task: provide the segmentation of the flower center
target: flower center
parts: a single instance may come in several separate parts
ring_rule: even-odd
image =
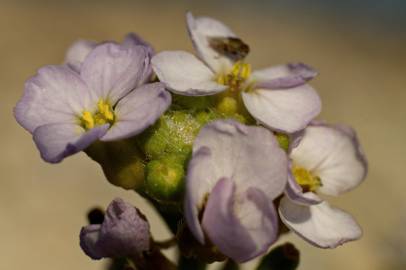
[[[293,167],[292,171],[296,181],[303,189],[304,192],[312,191],[310,192],[316,191],[320,186],[321,188],[322,184],[320,177],[314,175],[309,171],[301,167],[297,166],[293,166]]]
[[[97,110],[93,113],[87,110],[83,111],[82,115],[79,119],[80,121],[80,125],[87,130],[88,130],[97,126],[103,125],[108,123],[112,125],[115,121],[115,117],[113,109],[109,102],[104,100],[99,100],[97,104]]]
[[[239,61],[234,64],[232,68],[228,73],[222,74],[218,76],[216,81],[220,84],[226,85],[229,86],[229,90],[232,91],[238,91],[244,82],[248,79],[251,74],[251,65],[240,61]]]

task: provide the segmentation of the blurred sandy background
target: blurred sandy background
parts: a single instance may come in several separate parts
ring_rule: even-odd
[[[1,172],[0,203],[0,269],[66,270],[81,269],[101,269],[101,263],[93,262],[82,253],[78,245],[78,231],[85,221],[85,213],[89,207],[96,205],[105,206],[116,196],[121,196],[132,202],[144,211],[152,222],[152,230],[156,238],[163,239],[170,236],[151,209],[135,194],[118,189],[108,184],[97,165],[82,154],[67,159],[58,165],[48,165],[41,160],[29,134],[19,127],[12,116],[12,109],[23,90],[24,81],[43,65],[60,63],[68,46],[78,38],[101,40],[111,39],[120,40],[127,32],[135,31],[153,44],[157,50],[170,49],[192,49],[184,26],[184,12],[189,9],[197,15],[209,15],[223,20],[251,46],[252,52],[248,60],[257,68],[299,60],[312,65],[322,74],[312,82],[324,101],[322,117],[332,122],[342,122],[350,124],[356,128],[369,159],[370,169],[367,181],[358,189],[340,198],[333,200],[335,204],[351,212],[363,226],[364,236],[362,240],[348,244],[335,250],[318,250],[294,236],[284,237],[282,241],[291,240],[300,248],[302,255],[301,269],[317,270],[332,269],[381,270],[406,268],[406,205],[405,201],[406,131],[406,25],[402,19],[406,14],[406,5],[400,1],[287,1],[251,1],[184,2],[154,1],[0,1],[0,96],[1,142],[0,168]]]

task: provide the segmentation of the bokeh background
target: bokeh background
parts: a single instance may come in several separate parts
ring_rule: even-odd
[[[322,118],[332,122],[347,123],[356,128],[369,160],[370,169],[367,181],[351,193],[333,200],[334,204],[351,212],[363,226],[364,238],[334,250],[321,250],[311,246],[294,236],[283,237],[280,241],[291,241],[299,247],[302,255],[301,269],[318,270],[330,269],[383,270],[406,269],[406,205],[405,201],[406,181],[405,175],[406,157],[406,2],[401,0],[285,1],[161,1],[157,0],[139,1],[0,1],[0,152],[0,269],[64,270],[81,269],[102,269],[103,262],[93,262],[82,253],[78,245],[78,231],[86,222],[85,213],[92,205],[106,206],[114,197],[121,196],[139,207],[150,219],[154,236],[159,240],[171,236],[151,208],[137,195],[109,185],[105,180],[98,165],[82,154],[69,158],[57,165],[48,165],[41,160],[29,134],[17,125],[12,115],[12,108],[22,93],[24,81],[43,65],[62,63],[67,47],[78,38],[98,40],[121,40],[128,31],[137,32],[153,44],[158,51],[166,49],[192,49],[185,30],[184,14],[187,9],[198,15],[208,15],[223,20],[252,47],[248,60],[257,68],[294,61],[302,61],[316,67],[321,75],[311,83],[319,92],[323,101]]]

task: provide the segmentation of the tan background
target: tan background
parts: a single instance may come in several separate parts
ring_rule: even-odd
[[[46,270],[101,269],[101,265],[87,258],[78,247],[78,231],[85,222],[84,212],[92,205],[106,206],[115,196],[122,196],[142,209],[150,218],[154,235],[161,240],[169,235],[152,211],[138,196],[108,185],[97,165],[82,154],[67,159],[59,165],[48,165],[41,160],[29,134],[16,124],[12,115],[12,108],[22,93],[24,81],[43,65],[60,63],[68,46],[78,38],[100,40],[111,39],[120,40],[127,32],[135,31],[154,44],[157,50],[170,49],[191,49],[184,27],[184,12],[189,9],[196,14],[210,15],[226,22],[251,46],[250,62],[259,67],[300,60],[317,67],[321,74],[313,83],[323,99],[322,117],[332,122],[344,122],[356,127],[369,159],[370,169],[367,181],[358,189],[333,201],[353,214],[364,227],[364,239],[334,250],[321,250],[311,246],[294,236],[284,237],[297,244],[302,253],[301,269],[317,270],[336,269],[372,270],[379,269],[406,269],[405,163],[406,113],[406,50],[405,35],[393,28],[384,26],[377,19],[372,26],[363,18],[349,22],[340,12],[327,14],[317,9],[296,10],[282,9],[268,5],[254,7],[228,2],[219,2],[215,5],[168,1],[110,1],[65,2],[45,1],[0,1],[0,117],[1,121],[0,160],[1,179],[0,194],[0,269],[37,269]]]

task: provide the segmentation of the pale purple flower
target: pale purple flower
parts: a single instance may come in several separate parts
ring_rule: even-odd
[[[26,129],[33,134],[33,138],[44,160],[53,163],[59,162],[66,157],[84,149],[97,140],[108,141],[122,139],[137,135],[157,120],[170,104],[171,98],[162,83],[143,84],[151,75],[149,49],[145,46],[126,43],[120,44],[107,42],[97,46],[88,54],[80,65],[80,71],[75,70],[66,65],[47,66],[40,69],[37,74],[26,82],[23,96],[15,107],[14,112],[17,121]]]
[[[316,193],[317,192],[328,195],[336,196],[351,190],[359,185],[365,178],[367,171],[367,163],[355,133],[351,128],[344,126],[334,126],[321,123],[313,123],[304,130],[304,134],[298,146],[292,150],[290,156],[292,164],[285,196],[280,202],[279,211],[280,216],[285,225],[304,239],[314,245],[323,248],[334,248],[346,242],[358,239],[363,234],[360,227],[351,215],[337,208],[330,206],[328,202],[322,200]]]
[[[244,53],[240,58],[238,48],[247,49],[229,28],[219,21],[206,17],[194,18],[191,13],[187,13],[187,24],[189,33],[199,58],[187,52],[181,51],[166,51],[159,53],[152,58],[152,66],[159,79],[172,91],[178,94],[196,96],[212,95],[226,90],[233,91],[241,91],[242,99],[247,110],[257,121],[274,130],[290,133],[298,131],[306,127],[308,123],[318,115],[321,109],[321,102],[316,92],[306,82],[316,76],[317,72],[308,66],[300,63],[271,67],[251,72],[250,65],[243,62]]]
[[[238,262],[244,262],[264,253],[277,238],[278,232],[278,218],[272,201],[282,193],[287,181],[287,155],[280,148],[273,134],[265,128],[252,126],[246,126],[231,120],[221,120],[210,123],[203,127],[194,142],[192,156],[187,169],[185,207],[185,215],[188,226],[198,241],[203,244],[207,241],[206,237],[224,254]]]
[[[118,198],[111,202],[106,211],[105,218],[102,224],[94,224],[83,227],[80,233],[80,245],[83,251],[91,258],[96,260],[109,257],[114,258],[126,257],[137,258],[141,257],[143,252],[150,250],[151,237],[150,232],[150,227],[148,222],[138,209]]]

